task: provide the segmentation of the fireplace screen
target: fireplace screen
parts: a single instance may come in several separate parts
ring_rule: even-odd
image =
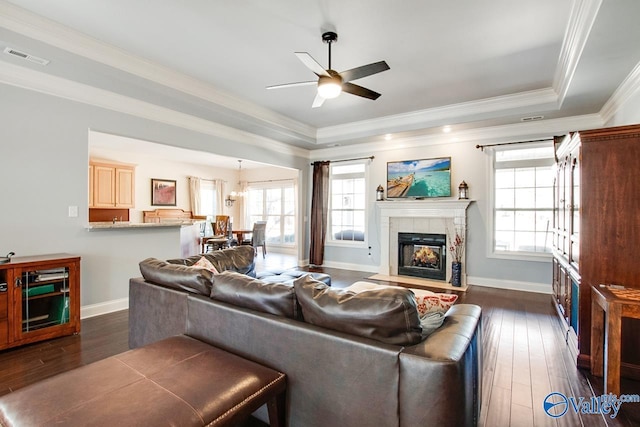
[[[446,280],[446,236],[442,234],[412,233],[398,233],[398,243],[399,253],[398,274],[440,280]]]
[[[439,247],[425,246],[417,245],[413,245],[413,254],[411,257],[411,266],[417,267],[428,268],[432,268],[439,269],[441,264],[440,249]]]

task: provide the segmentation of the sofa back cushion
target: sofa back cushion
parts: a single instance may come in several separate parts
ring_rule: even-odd
[[[225,271],[215,276],[210,298],[238,306],[276,315],[296,319],[301,318],[292,284],[278,283],[269,283],[232,271]]]
[[[146,281],[177,289],[208,296],[211,292],[213,276],[213,273],[207,269],[170,263],[154,258],[147,258],[139,263],[141,273]]]
[[[253,247],[245,245],[241,245],[222,250],[217,250],[210,253],[203,254],[181,259],[171,259],[166,261],[172,264],[179,264],[189,266],[193,265],[203,257],[205,257],[215,267],[218,272],[229,271],[235,271],[255,278],[255,263],[254,259],[255,255]]]
[[[315,280],[309,276],[304,276],[294,281],[294,288],[305,321],[312,324],[330,329],[370,338],[389,344],[400,345],[412,345],[421,341],[421,327],[414,297],[410,290],[399,288],[393,289],[389,288],[375,289],[356,292],[332,288],[321,282]]]

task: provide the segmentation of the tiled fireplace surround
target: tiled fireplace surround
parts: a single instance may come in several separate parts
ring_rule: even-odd
[[[471,201],[468,200],[388,200],[375,203],[379,211],[380,227],[379,233],[380,239],[381,257],[379,273],[383,275],[398,276],[398,232],[424,233],[436,233],[447,234],[447,248],[449,244],[449,238],[454,232],[455,228],[466,230],[466,210]],[[446,282],[451,278],[451,254],[447,252]],[[465,260],[463,256],[462,265],[462,285],[466,286],[466,277]]]

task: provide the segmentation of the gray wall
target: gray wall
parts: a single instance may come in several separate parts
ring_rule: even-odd
[[[386,167],[388,161],[392,161],[439,157],[451,157],[452,167],[452,197],[457,200],[457,187],[464,179],[470,187],[470,198],[474,201],[467,210],[468,225],[467,230],[466,266],[469,282],[473,284],[547,292],[551,292],[551,261],[549,256],[539,261],[521,261],[489,257],[487,240],[492,238],[487,224],[491,213],[488,203],[489,193],[488,183],[489,169],[488,154],[475,148],[476,143],[464,142],[454,143],[444,133],[441,140],[410,141],[411,148],[388,149],[388,147],[406,145],[399,141],[386,143],[384,149],[377,145],[373,150],[365,151],[345,150],[344,154],[325,157],[329,160],[362,157],[374,155],[375,159],[370,163],[368,189],[371,209],[369,215],[369,239],[368,244],[371,248],[371,258],[367,248],[348,248],[329,245],[325,250],[326,264],[351,268],[359,268],[377,272],[380,258],[379,216],[374,202],[376,187],[381,184],[386,188]]]
[[[88,221],[88,130],[90,129],[188,148],[213,152],[238,158],[244,158],[297,169],[307,168],[309,160],[271,151],[265,146],[259,147],[219,140],[207,135],[11,86],[0,84],[0,115],[2,119],[0,167],[0,181],[3,185],[0,191],[0,253],[15,252],[19,256],[63,252],[76,254],[82,257],[82,270],[81,303],[84,308],[127,298],[129,277],[139,276],[138,262],[147,257],[169,258],[179,256],[178,232],[174,229],[157,230],[88,231],[85,227]],[[68,218],[68,206],[79,206],[78,218]]]

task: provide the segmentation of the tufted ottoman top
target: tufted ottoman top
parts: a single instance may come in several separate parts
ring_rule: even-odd
[[[292,285],[293,280],[308,274],[316,280],[320,281],[330,286],[331,284],[331,277],[327,274],[323,273],[311,272],[293,269],[271,269],[257,273],[256,274],[256,278],[268,283],[291,283]]]

